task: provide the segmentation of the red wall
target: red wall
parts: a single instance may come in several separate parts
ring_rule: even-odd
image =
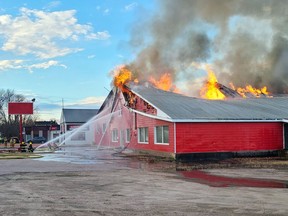
[[[113,109],[114,113],[111,119],[111,104],[98,115],[100,117],[96,120],[95,131],[95,143],[101,147],[120,147],[120,136],[121,130],[123,131],[126,139],[126,129],[130,129],[131,133],[130,141],[129,143],[125,142],[124,146],[131,149],[146,150],[152,150],[162,152],[169,152],[174,153],[174,123],[163,121],[158,120],[138,114],[129,111],[127,107],[124,106],[124,99],[121,94],[119,100],[118,98],[115,108]],[[169,144],[154,144],[154,126],[169,126]],[[149,140],[148,144],[138,143],[138,127],[148,127],[148,134]],[[138,97],[136,108],[146,112],[150,114],[155,114],[156,110],[152,107],[148,109],[144,103]],[[112,130],[117,128],[118,132],[118,141],[113,143],[112,138]],[[102,127],[105,122],[107,125],[108,129],[103,135]],[[121,108],[121,115],[119,115],[119,111]]]
[[[176,123],[176,129],[177,147],[176,149],[177,153],[209,152],[221,152],[242,151],[265,150],[276,150],[283,149],[283,127],[282,123]]]
[[[260,150],[276,150],[283,149],[283,123],[255,123],[251,122],[225,123],[211,123],[176,123],[176,153],[194,153],[217,152],[255,151]],[[125,141],[122,147],[126,147],[132,149],[152,150],[162,152],[175,153],[174,140],[174,123],[158,120],[132,112],[124,105],[125,101],[124,97],[120,93],[116,103],[112,103],[112,97],[110,102],[106,104],[105,109],[98,115],[99,117],[96,122],[95,137],[95,143],[101,147],[121,147],[120,136],[121,131],[124,131]],[[155,126],[169,126],[169,144],[154,144],[154,130]],[[149,140],[148,144],[138,143],[138,127],[148,127]],[[136,109],[154,115],[156,110],[152,107],[147,108],[149,106],[137,97]],[[112,143],[112,131],[114,128],[118,130],[118,140]],[[130,129],[131,133],[130,142],[126,143],[126,129]],[[103,134],[102,127],[103,123],[107,124],[108,130]],[[115,104],[113,110],[112,119],[111,115],[112,104]]]
[[[135,135],[133,140],[131,140],[131,144],[129,146],[130,148],[148,150],[152,150],[157,151],[174,153],[174,124],[170,122],[163,121],[154,119],[137,114],[137,121],[136,119],[137,124],[137,128],[140,127],[148,127],[148,137],[149,141],[148,144],[142,144],[138,143],[137,134],[137,130],[134,130],[134,135]],[[154,127],[157,126],[169,126],[169,145],[165,144],[155,144],[154,141]]]

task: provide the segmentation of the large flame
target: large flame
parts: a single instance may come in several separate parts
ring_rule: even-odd
[[[244,98],[250,97],[249,96],[249,94],[254,96],[255,97],[261,97],[263,95],[270,97],[272,97],[268,91],[266,86],[263,87],[258,89],[253,87],[250,85],[245,86],[244,88],[240,87],[238,87],[236,88],[233,83],[230,83],[231,88],[236,91]]]
[[[193,66],[200,69],[204,69],[208,74],[207,79],[200,91],[201,98],[219,100],[224,99],[227,97],[221,92],[220,88],[221,84],[218,83],[216,76],[209,64],[202,64],[192,63]],[[116,87],[120,88],[122,92],[127,92],[127,90],[124,86],[130,82],[133,82],[134,84],[138,84],[139,80],[133,76],[133,73],[124,65],[122,65],[117,67],[114,71],[114,78],[113,82]],[[180,93],[180,91],[173,83],[172,77],[169,73],[165,73],[158,80],[151,76],[148,81],[152,84],[157,88],[167,91],[171,91],[176,93]],[[243,88],[239,87],[236,88],[231,82],[230,85],[233,90],[238,92],[238,94],[244,98],[253,96],[254,97],[260,97],[264,95],[267,97],[271,97],[268,91],[266,86],[259,89],[252,87],[250,84]]]
[[[202,98],[209,99],[224,99],[227,97],[220,91],[218,82],[216,76],[211,67],[209,64],[201,64],[193,62],[192,65],[194,67],[205,70],[208,74],[205,84],[203,86],[200,91],[200,95]],[[259,88],[252,87],[251,85],[248,85],[243,88],[242,87],[238,87],[236,88],[233,83],[230,83],[231,88],[244,98],[251,97],[262,97],[260,96],[272,97],[268,91],[266,86]]]
[[[200,91],[200,95],[202,98],[209,99],[217,100],[218,99],[225,99],[225,95],[219,90],[218,86],[218,82],[216,76],[212,70],[208,65],[204,65],[205,68],[208,74],[207,80],[203,87],[202,87]]]
[[[132,81],[135,85],[136,84],[140,83],[138,79],[134,77],[135,75],[124,65],[123,65],[116,67],[116,68],[113,72],[113,77],[114,75],[113,82],[114,86],[120,88],[122,92],[126,90],[124,86]],[[162,90],[175,92],[176,93],[180,93],[180,91],[173,83],[171,75],[169,73],[165,73],[158,80],[155,78],[151,76],[150,77],[147,81],[157,88]],[[146,80],[141,80],[142,82]]]
[[[157,80],[153,77],[151,77],[149,78],[149,82],[153,84],[156,88],[161,89],[167,91],[171,91],[176,93],[180,93],[180,90],[173,84],[171,76],[169,73],[166,73],[162,75],[159,80]]]
[[[114,78],[113,80],[114,86],[118,87],[122,90],[120,91],[125,91],[124,85],[128,83],[132,80],[132,72],[125,67],[125,65],[120,65],[122,66],[118,66],[113,72],[114,72]]]

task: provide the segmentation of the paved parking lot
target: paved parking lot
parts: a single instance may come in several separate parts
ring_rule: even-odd
[[[234,169],[210,169],[192,173],[176,172],[170,162],[140,161],[135,158],[122,157],[110,151],[96,151],[94,147],[66,148],[59,152],[51,154],[45,154],[43,158],[39,159],[11,160],[1,160],[0,175],[1,180],[0,189],[0,215],[7,215],[113,215],[288,215],[288,191],[287,187],[288,177],[287,169],[246,169],[242,168]],[[220,181],[226,184],[215,184]]]

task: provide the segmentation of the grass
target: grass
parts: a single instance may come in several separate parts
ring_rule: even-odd
[[[0,153],[0,159],[24,159],[39,158],[43,156],[40,155],[31,153],[27,153],[13,152],[7,152],[3,153]]]

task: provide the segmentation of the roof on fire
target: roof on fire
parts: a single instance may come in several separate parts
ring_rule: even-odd
[[[163,112],[173,120],[213,120],[279,120],[288,119],[288,97],[258,98],[251,98],[247,99],[237,98],[225,100],[209,100],[190,97],[157,89],[153,87],[138,86],[130,86],[131,91],[139,96],[149,103]]]
[[[65,123],[85,123],[94,116],[98,113],[98,109],[62,109],[62,115],[61,120],[62,118]]]

